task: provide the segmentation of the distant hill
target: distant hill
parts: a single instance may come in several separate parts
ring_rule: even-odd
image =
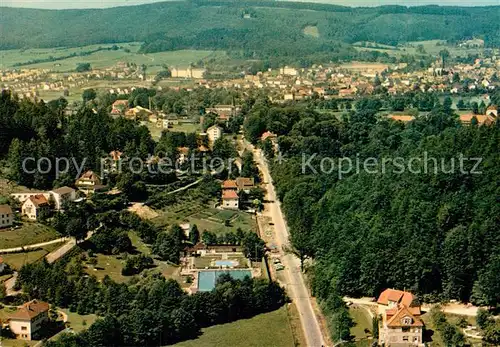
[[[387,6],[372,8],[352,8],[325,4],[272,1],[236,1],[188,0],[103,9],[67,10],[51,10],[8,8],[0,8],[0,49],[77,46],[108,43],[137,41],[144,42],[142,52],[153,52],[188,48],[203,49],[221,49],[240,52],[244,56],[305,56],[316,52],[333,53],[339,50],[342,42],[348,43],[370,41],[393,45],[403,42],[437,39],[455,41],[476,37],[484,38],[487,46],[500,46],[500,7],[447,7],[429,6],[417,7]],[[306,34],[304,28],[317,27],[317,38]]]

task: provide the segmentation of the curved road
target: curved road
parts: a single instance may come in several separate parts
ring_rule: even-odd
[[[308,347],[320,347],[325,345],[325,341],[319,323],[312,306],[309,293],[300,270],[300,260],[296,257],[290,254],[286,254],[281,257],[282,262],[285,267],[284,272],[286,279],[286,287],[288,294],[295,303],[297,307]],[[273,221],[276,233],[276,240],[280,250],[282,246],[288,244],[289,234],[281,209],[279,200],[277,198],[271,176],[266,162],[260,150],[256,150],[252,148],[255,160],[263,176],[263,180],[266,184],[267,198],[266,208],[267,212]]]

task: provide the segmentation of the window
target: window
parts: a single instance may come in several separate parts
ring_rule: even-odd
[[[409,332],[410,331],[410,327],[402,327],[402,332]]]
[[[22,326],[21,329],[22,331],[26,331],[27,329],[27,327],[26,326]]]
[[[414,342],[419,342],[419,337],[416,336],[413,338]]]
[[[409,340],[408,336],[403,336],[402,340],[403,338],[403,341],[409,341]]]

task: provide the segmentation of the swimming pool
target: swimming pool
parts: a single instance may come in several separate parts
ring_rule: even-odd
[[[218,266],[223,266],[232,267],[240,265],[238,261],[230,260],[217,260],[216,262],[215,260],[215,265]]]
[[[207,271],[200,271],[198,274],[198,291],[210,291],[215,288],[215,283],[216,285],[217,278],[223,274],[229,274],[232,278],[242,280],[247,276],[252,277],[251,270],[209,270]]]

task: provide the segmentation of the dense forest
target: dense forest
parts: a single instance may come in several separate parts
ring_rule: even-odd
[[[355,296],[364,295],[375,296],[388,287],[411,290],[425,300],[455,299],[493,306],[500,304],[500,278],[497,273],[500,266],[499,202],[500,160],[500,127],[498,122],[490,126],[462,126],[448,104],[436,104],[431,111],[406,125],[376,116],[378,101],[360,100],[353,111],[339,119],[307,109],[261,105],[253,108],[245,123],[246,136],[256,143],[262,131],[269,130],[279,134],[280,159],[272,162],[272,173],[291,231],[291,239],[296,252],[304,259],[315,258],[314,266],[310,269],[313,291],[321,300],[327,300],[332,293]],[[403,161],[413,158],[413,171],[397,169],[396,160],[383,171],[381,161],[385,158],[398,158]],[[458,162],[461,156],[468,158],[483,158],[477,169],[482,173],[471,173],[475,161]],[[339,163],[338,158],[352,159],[354,170],[347,172],[347,159]],[[262,146],[269,157],[273,155],[268,142]],[[372,157],[369,169],[363,169],[363,161]],[[356,158],[361,161],[361,170],[356,170]],[[491,99],[498,102],[499,94]]]
[[[175,1],[146,5],[121,7],[106,9],[72,10],[46,10],[2,8],[2,38],[0,49],[9,49],[29,47],[58,47],[136,41],[144,42],[142,52],[154,52],[189,48],[226,50],[249,57],[262,56],[306,56],[313,53],[334,55],[344,49],[341,43],[352,43],[362,41],[374,41],[391,45],[409,41],[439,39],[453,42],[474,37],[483,37],[488,46],[499,46],[500,26],[498,21],[500,7],[447,7],[429,6],[419,7],[387,6],[372,8],[353,8],[322,4],[269,1],[232,1],[191,0],[187,1]],[[305,35],[303,29],[308,26],[317,27],[320,35],[315,37]]]

